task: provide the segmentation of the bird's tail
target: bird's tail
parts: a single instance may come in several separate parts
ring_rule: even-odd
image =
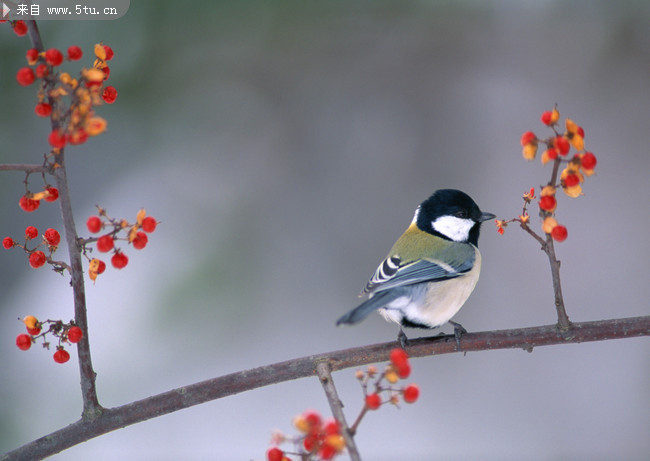
[[[392,289],[390,290],[378,292],[357,307],[341,317],[337,320],[336,325],[347,324],[355,324],[363,320],[371,313],[385,306],[394,300],[404,295],[403,290],[397,289]]]

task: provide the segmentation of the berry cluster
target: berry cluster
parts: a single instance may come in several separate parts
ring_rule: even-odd
[[[522,154],[526,160],[533,160],[536,156],[540,144],[546,146],[540,158],[543,165],[553,161],[553,168],[550,181],[544,186],[540,187],[540,195],[538,203],[543,232],[548,235],[554,240],[560,242],[564,241],[568,236],[567,228],[563,225],[559,224],[555,217],[557,206],[556,191],[561,188],[565,195],[574,198],[582,195],[582,184],[586,177],[593,175],[597,160],[594,154],[584,150],[584,138],[585,134],[583,128],[570,119],[565,119],[565,129],[563,133],[559,132],[559,112],[556,106],[553,110],[544,112],[541,117],[542,123],[551,128],[554,134],[546,139],[539,138],[531,131],[526,132],[521,136]],[[530,218],[527,211],[528,206],[535,198],[535,187],[523,195],[524,204],[522,214],[516,218],[508,220],[496,220],[498,234],[503,234],[506,226],[511,222],[519,222],[521,226],[527,229]],[[572,157],[568,156],[572,147],[576,151]],[[560,165],[564,165],[563,170],[559,171]]]
[[[69,47],[65,56],[58,48],[51,48],[45,51],[40,51],[35,48],[27,49],[26,58],[28,65],[18,70],[16,76],[18,83],[23,86],[28,86],[39,80],[43,80],[37,95],[37,103],[34,110],[37,116],[51,118],[55,127],[48,136],[48,141],[55,155],[68,144],[76,145],[85,143],[89,137],[95,136],[105,131],[107,124],[105,119],[96,115],[93,108],[103,103],[112,104],[117,99],[117,91],[113,86],[103,86],[110,74],[110,69],[107,64],[113,57],[113,51],[108,45],[96,44],[94,48],[95,59],[92,68],[83,68],[76,79],[68,73],[56,70],[65,61],[79,61],[83,55],[82,49],[75,45]]]
[[[59,232],[53,228],[49,228],[41,235],[41,239],[37,240],[39,233],[38,229],[33,226],[28,226],[25,230],[24,243],[20,243],[10,237],[5,237],[2,243],[4,249],[22,248],[28,256],[29,265],[33,268],[38,268],[48,263],[53,266],[54,270],[61,273],[68,268],[67,264],[60,261],[54,261],[51,256],[57,249],[61,239]],[[32,241],[36,241],[36,245],[30,249],[29,245]],[[39,248],[43,248],[47,254],[42,250]]]
[[[397,348],[392,350],[390,354],[390,364],[386,366],[385,370],[380,374],[375,366],[369,366],[366,371],[358,370],[355,375],[361,383],[364,394],[365,402],[364,410],[377,410],[383,403],[390,403],[394,405],[398,405],[400,401],[400,394],[405,403],[414,403],[419,396],[419,387],[415,384],[410,384],[401,388],[395,388],[391,387],[401,379],[407,379],[410,375],[411,369],[407,353],[402,349]],[[374,392],[369,393],[368,386],[373,379],[374,381]],[[384,379],[388,383],[388,387],[383,383]],[[386,394],[386,396],[382,398],[382,394]]]
[[[342,453],[345,447],[345,442],[338,422],[332,419],[324,422],[318,413],[311,410],[295,417],[293,422],[294,426],[302,435],[295,437],[288,437],[281,433],[275,433],[272,439],[272,446],[267,452],[267,461],[291,461],[287,455],[295,456],[302,460],[329,460]],[[393,349],[390,353],[390,362],[381,375],[375,366],[369,366],[366,371],[358,370],[355,375],[361,384],[364,396],[364,405],[354,424],[349,429],[350,434],[355,434],[358,427],[365,414],[370,410],[377,410],[383,403],[390,403],[397,406],[401,399],[407,403],[413,403],[419,398],[419,388],[415,383],[399,388],[392,387],[401,379],[405,379],[410,376],[411,370],[408,354],[402,349]],[[285,451],[278,447],[285,442],[292,442],[296,449],[292,452]],[[373,392],[369,393],[368,388],[371,383],[374,387]]]
[[[61,364],[67,362],[70,358],[70,354],[65,349],[62,343],[74,344],[79,342],[83,336],[82,329],[73,323],[75,322],[64,323],[59,320],[48,320],[41,322],[36,317],[29,315],[22,319],[28,332],[16,336],[16,346],[23,351],[29,350],[39,337],[43,339],[43,347],[49,350],[50,344],[46,339],[48,333],[59,339],[53,358],[55,362]],[[49,325],[48,330],[43,330],[44,325]]]
[[[289,461],[287,454],[294,455],[305,460],[330,460],[342,452],[345,447],[345,443],[341,434],[338,422],[333,419],[323,420],[319,412],[308,410],[294,418],[293,425],[301,434],[295,437],[289,437],[279,433],[274,433],[272,442],[274,446],[267,451],[267,461]],[[277,446],[286,442],[294,443],[295,452],[285,452]]]
[[[108,232],[98,237],[80,240],[84,252],[89,261],[89,276],[94,282],[98,275],[104,272],[106,265],[103,261],[97,258],[90,258],[87,253],[93,250],[88,246],[94,242],[98,252],[103,253],[113,252],[110,263],[117,269],[123,269],[128,263],[128,257],[120,249],[115,247],[115,242],[119,240],[125,241],[137,250],[144,249],[148,242],[148,234],[154,232],[158,223],[155,218],[146,215],[146,209],[141,209],[136,216],[136,222],[132,224],[124,219],[117,219],[109,217],[103,208],[98,207],[98,215],[91,215],[86,222],[87,229],[92,233],[97,234],[108,228]]]

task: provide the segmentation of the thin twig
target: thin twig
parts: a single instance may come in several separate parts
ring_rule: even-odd
[[[94,421],[83,419],[3,455],[0,461],[44,458],[108,432],[183,409],[257,388],[314,375],[317,364],[326,360],[333,371],[389,360],[389,351],[399,344],[394,341],[299,358],[226,375],[175,389],[118,407],[104,410]],[[517,329],[462,334],[462,353],[501,349],[521,349],[531,352],[534,347],[646,336],[650,336],[650,316],[574,323],[568,331],[562,331],[554,325]],[[455,337],[451,335],[410,339],[406,350],[411,358],[452,353],[458,352]]]
[[[0,171],[22,171],[29,174],[34,173],[41,173],[48,172],[48,168],[43,165],[29,164],[0,164]]]
[[[361,459],[352,434],[347,424],[343,410],[343,405],[338,395],[331,373],[330,364],[326,361],[320,361],[316,367],[316,373],[320,380],[323,387],[333,415],[339,425],[341,433],[345,441],[347,450],[352,461],[360,461]]]

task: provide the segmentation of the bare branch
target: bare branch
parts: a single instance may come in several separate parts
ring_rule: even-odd
[[[27,459],[38,459],[49,456],[108,432],[189,407],[261,387],[315,375],[318,363],[327,362],[333,371],[389,360],[390,349],[400,346],[394,341],[299,358],[226,375],[175,389],[118,407],[105,410],[93,420],[82,419],[66,427],[38,439],[2,456],[0,461]],[[453,335],[428,337],[410,340],[406,350],[412,358],[458,352],[466,352],[516,348],[532,351],[534,347],[646,336],[650,336],[650,316],[597,321],[572,323],[567,331],[563,331],[552,325],[518,329],[468,333],[462,336],[460,350]]]
[[[29,164],[0,164],[0,171],[21,171],[29,174],[34,173],[41,173],[48,172],[48,168],[43,165]]]

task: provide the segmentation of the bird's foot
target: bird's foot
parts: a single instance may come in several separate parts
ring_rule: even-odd
[[[400,326],[400,328],[397,339],[400,344],[402,348],[402,349],[406,349],[406,347],[408,343],[408,339],[402,328]]]
[[[460,324],[456,322],[450,321],[449,322],[452,326],[453,324],[454,330],[454,335],[458,349],[459,350],[461,350],[461,346],[460,341],[462,335],[468,333],[466,329]]]

